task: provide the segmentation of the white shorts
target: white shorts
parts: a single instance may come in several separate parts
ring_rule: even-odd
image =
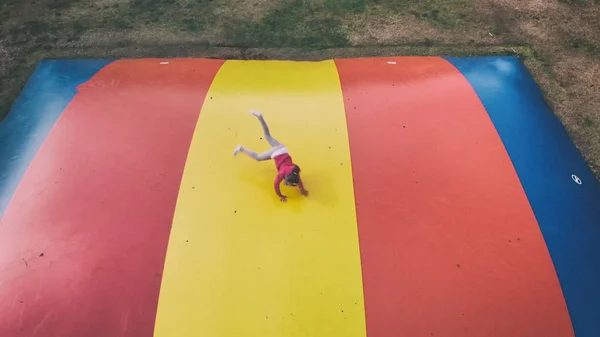
[[[282,145],[280,146],[274,149],[274,150],[271,155],[272,160],[273,159],[277,156],[288,153],[288,149],[284,146]]]

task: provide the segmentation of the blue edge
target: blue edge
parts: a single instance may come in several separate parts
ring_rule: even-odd
[[[600,186],[579,152],[569,138],[563,126],[548,107],[539,88],[520,60],[514,57],[487,57],[455,58],[449,57],[445,58],[465,76],[483,104],[500,136],[516,170],[542,232],[559,278],[575,332],[577,337],[596,337],[600,331]],[[40,62],[8,116],[0,123],[0,216],[3,214],[26,169],[58,118],[77,92],[77,88],[113,60],[54,60]],[[581,179],[581,186],[572,179],[573,174]]]
[[[50,60],[40,62],[34,72],[30,77],[24,89],[13,105],[9,113],[0,124],[0,217],[3,215],[20,181],[40,146],[60,116],[77,92],[77,87],[88,80],[101,69],[112,61],[106,60]]]
[[[539,88],[521,61],[515,57],[489,57],[455,58],[444,58],[458,69],[467,79],[487,111],[512,161],[539,225],[558,275],[576,336],[581,337],[600,336],[600,186],[581,155],[568,136],[563,126],[547,105]],[[573,173],[582,181],[581,186],[572,177]]]

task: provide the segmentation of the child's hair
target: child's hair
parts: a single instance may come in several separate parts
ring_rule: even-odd
[[[285,177],[285,180],[290,184],[295,185],[299,183],[299,176],[300,170],[299,166],[295,165],[293,169],[291,174]]]

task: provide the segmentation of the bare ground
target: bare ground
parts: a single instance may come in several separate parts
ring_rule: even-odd
[[[312,0],[100,0],[4,0],[0,5],[0,117],[5,115],[38,61],[45,58],[209,57],[248,59],[319,59],[335,57],[389,55],[520,55],[542,88],[547,100],[594,171],[600,178],[600,0]]]

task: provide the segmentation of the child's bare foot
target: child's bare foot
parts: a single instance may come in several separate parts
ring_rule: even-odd
[[[235,149],[233,153],[234,156],[238,156],[236,155],[242,150],[242,146],[240,145],[238,145]]]
[[[254,110],[250,110],[250,114],[254,115],[252,116],[260,117],[262,116],[261,112]]]

